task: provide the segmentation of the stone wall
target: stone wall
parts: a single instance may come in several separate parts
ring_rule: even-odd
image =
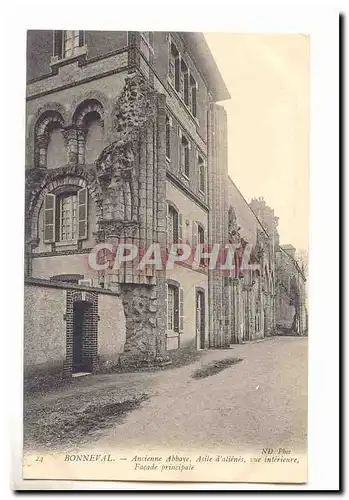
[[[64,317],[66,310],[66,293],[65,289],[48,288],[33,286],[25,286],[24,293],[24,352],[23,356],[24,368],[24,375],[26,377],[41,371],[47,374],[55,374],[62,375],[63,367],[66,357],[66,325]]]

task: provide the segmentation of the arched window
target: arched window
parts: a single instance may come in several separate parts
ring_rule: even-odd
[[[45,195],[43,208],[44,212],[44,243],[60,242],[69,243],[75,243],[79,240],[86,239],[87,235],[88,203],[87,188],[79,189],[72,186],[57,192],[52,192]]]
[[[104,147],[104,114],[102,105],[96,99],[91,99],[85,101],[79,105],[74,115],[73,121],[78,130],[78,160],[80,164],[92,164],[97,160]]]
[[[35,151],[35,165],[42,168],[54,168],[63,165],[67,163],[67,155],[63,132],[64,122],[62,117],[58,111],[46,111],[38,120],[35,129],[35,134],[34,139],[35,143],[34,147]]]
[[[60,126],[57,122],[50,127],[49,126],[47,151],[46,166],[49,169],[55,168],[67,164],[67,159],[65,143],[62,131]]]
[[[182,243],[183,239],[183,217],[176,206],[172,202],[168,202],[167,207],[167,244],[169,249],[172,244]]]

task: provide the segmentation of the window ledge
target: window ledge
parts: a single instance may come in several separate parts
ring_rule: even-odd
[[[77,245],[78,243],[78,241],[76,240],[72,240],[70,241],[61,241],[55,242],[55,246],[57,247],[61,247],[68,246]]]
[[[181,172],[181,174],[184,178],[186,181],[190,182],[190,178],[183,172]]]
[[[169,331],[166,335],[166,338],[178,338],[179,334],[179,332],[170,331],[170,333]]]
[[[86,59],[87,53],[87,45],[82,45],[84,46],[78,47],[76,48],[75,52],[72,56],[59,58],[58,56],[52,56],[50,60],[50,64],[51,68],[57,68],[60,66],[66,65],[77,61],[81,59],[82,58]]]

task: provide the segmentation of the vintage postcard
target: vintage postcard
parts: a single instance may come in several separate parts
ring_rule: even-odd
[[[309,37],[301,34],[253,34],[147,31],[28,30],[27,35],[27,88],[26,97],[24,341],[23,480],[82,480],[206,482],[306,483],[307,479],[308,278]]]

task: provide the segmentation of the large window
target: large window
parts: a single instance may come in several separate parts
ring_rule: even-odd
[[[176,209],[171,205],[169,205],[168,208],[168,225],[167,229],[168,233],[168,245],[171,245],[179,242],[179,215]]]
[[[180,56],[178,51],[176,47],[173,43],[170,43],[169,58],[169,78],[176,91],[180,92]]]
[[[44,240],[46,243],[61,242],[75,242],[79,240],[87,238],[87,189],[83,188],[78,191],[70,191],[66,193],[56,195],[52,193],[46,194],[44,201]]]
[[[168,74],[169,80],[184,102],[187,108],[194,117],[197,117],[197,101],[198,85],[196,80],[192,74],[187,63],[178,50],[175,44],[171,40],[171,36],[169,36],[169,65]]]

